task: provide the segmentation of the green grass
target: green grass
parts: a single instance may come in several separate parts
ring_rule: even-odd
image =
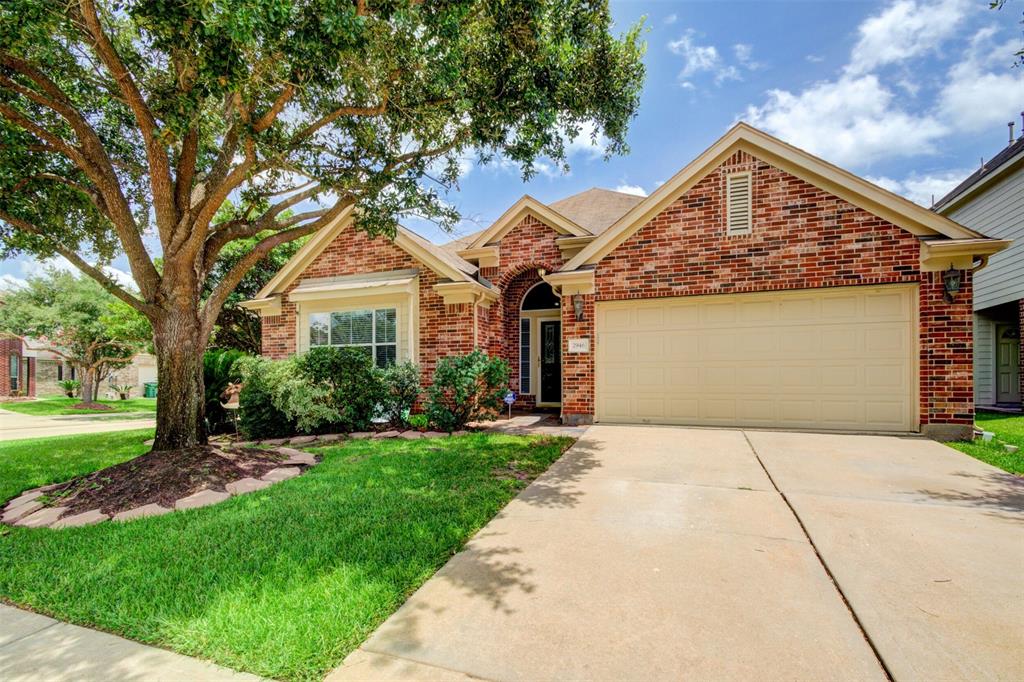
[[[153,437],[153,428],[97,434],[41,438],[7,441],[0,441],[0,504],[26,490],[44,485],[66,481],[73,477],[107,467],[141,455],[150,449],[143,442]]]
[[[98,402],[111,408],[98,410],[76,409],[72,407],[82,401],[78,398],[70,398],[62,396],[43,398],[32,401],[0,403],[0,409],[35,416],[75,415],[80,414],[146,413],[156,413],[156,398],[131,398],[127,400],[98,400]]]
[[[977,427],[995,433],[993,440],[986,443],[980,439],[970,442],[949,443],[951,446],[975,458],[1014,474],[1024,475],[1024,416],[990,412],[978,412],[975,419]],[[1012,453],[1003,448],[1004,443],[1018,446],[1019,450]]]
[[[555,460],[571,441],[488,434],[432,440],[355,441],[317,450],[325,459],[301,477],[207,508],[129,522],[58,531],[13,528],[0,537],[0,597],[65,620],[95,627],[272,678],[296,680],[317,679],[337,665],[526,484],[497,472],[510,464],[535,476]],[[4,443],[0,455],[15,482],[4,481],[8,494],[73,472],[65,460],[83,452],[90,469],[141,452],[142,433],[65,438],[52,475],[34,461],[47,453],[47,444]],[[114,439],[121,439],[121,454],[99,452],[114,449]]]

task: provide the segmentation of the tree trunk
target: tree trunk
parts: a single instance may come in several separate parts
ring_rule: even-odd
[[[207,340],[202,334],[198,314],[172,311],[154,323],[154,342],[157,358],[158,379],[157,424],[153,450],[167,450],[193,447],[208,442],[204,417],[204,389],[202,359]]]
[[[83,377],[81,389],[81,404],[89,406],[95,405],[96,375],[95,369],[87,366],[83,368]]]

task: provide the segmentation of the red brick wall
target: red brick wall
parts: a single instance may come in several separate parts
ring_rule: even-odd
[[[1022,408],[1024,408],[1024,299],[1018,300],[1019,322],[1019,328],[1022,337],[1019,346],[1019,362],[1018,366],[1021,401]]]
[[[10,355],[18,356],[20,371],[19,389],[24,390],[26,381],[21,339],[10,337],[0,337],[0,396],[8,396],[12,395],[10,381]],[[31,391],[31,377],[28,377],[29,385]]]
[[[562,414],[565,421],[572,424],[590,422],[594,413],[594,361],[596,346],[596,340],[594,332],[595,308],[595,295],[581,296],[584,302],[582,321],[576,321],[574,302],[567,297],[562,306],[563,360],[563,391]],[[568,352],[568,339],[590,338],[590,352],[577,354]]]
[[[967,425],[973,421],[970,277],[966,277],[955,304],[942,302],[942,278],[918,271],[920,245],[916,237],[877,217],[745,153],[738,152],[664,210],[596,265],[596,301],[891,283],[920,283],[921,337],[921,423]],[[750,235],[726,236],[722,209],[726,173],[751,170],[753,177],[753,229]],[[593,341],[590,355],[567,356],[566,386],[572,400],[563,406],[564,414],[593,406],[593,361],[595,350]],[[564,336],[593,334],[588,321],[584,328],[570,332],[566,323]],[[562,318],[570,316],[568,304]]]
[[[421,368],[426,386],[433,374],[437,358],[470,352],[474,346],[474,319],[472,305],[445,306],[443,298],[432,289],[440,280],[432,270],[383,237],[372,239],[363,232],[350,228],[343,232],[312,262],[299,279],[329,277],[415,268],[419,270],[419,332],[417,361]],[[287,289],[283,298],[281,315],[263,319],[262,352],[266,357],[283,358],[296,352],[296,306],[288,300],[288,294],[300,283],[297,281]]]

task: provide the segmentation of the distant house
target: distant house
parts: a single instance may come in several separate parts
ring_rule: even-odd
[[[11,335],[0,334],[0,398],[10,397],[35,396],[35,387],[36,359],[27,353],[21,338]]]
[[[65,380],[80,380],[79,371],[55,352],[42,349],[26,348],[24,352],[26,357],[35,358],[35,395],[42,396],[62,395],[64,392],[59,383]],[[148,353],[141,353],[133,357],[132,363],[112,373],[103,379],[98,392],[100,398],[108,397],[112,398],[116,397],[115,386],[132,386],[131,397],[141,397],[144,393],[144,385],[148,382],[155,382],[157,377],[155,356]]]
[[[974,280],[974,373],[976,406],[1021,407],[1024,379],[1021,370],[1024,360],[1020,338],[1024,320],[1024,134],[996,155],[935,204],[935,211],[965,226],[994,238],[1014,240],[1009,248],[990,257],[987,267],[976,273]]]

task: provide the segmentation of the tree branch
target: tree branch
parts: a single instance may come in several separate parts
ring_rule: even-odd
[[[119,286],[99,268],[90,264],[74,251],[65,247],[52,239],[41,229],[36,225],[0,210],[0,219],[15,228],[44,240],[58,253],[64,257],[83,272],[94,279],[110,293],[148,317],[154,313],[152,306],[140,300]]]
[[[312,223],[278,232],[263,239],[247,254],[227,272],[205,303],[201,314],[203,331],[207,336],[211,333],[224,302],[248,271],[274,248],[280,245],[314,233],[327,225],[340,215],[353,203],[349,200],[338,202],[321,217]]]
[[[253,128],[254,132],[258,133],[262,132],[270,127],[284,108],[287,103],[294,95],[295,89],[293,85],[289,84],[284,87],[275,100],[270,109],[253,124]]]
[[[79,0],[79,7],[83,21],[92,39],[94,48],[103,63],[119,86],[135,116],[144,140],[150,169],[149,176],[158,227],[161,231],[174,229],[177,223],[173,198],[173,188],[167,151],[159,139],[157,123],[134,79],[105,33],[92,0]]]

